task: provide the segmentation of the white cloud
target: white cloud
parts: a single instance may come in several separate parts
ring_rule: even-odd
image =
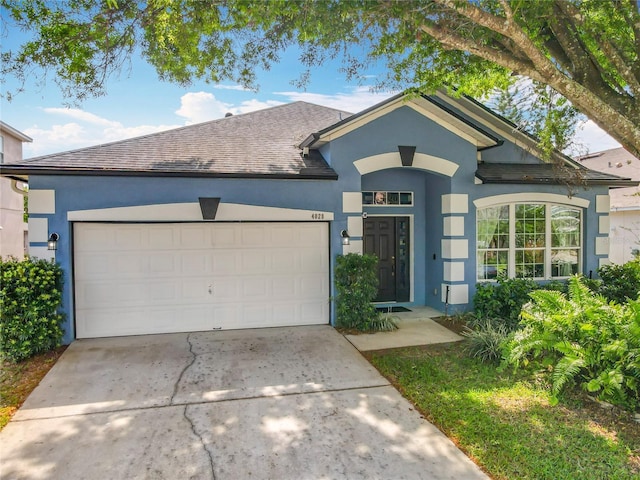
[[[200,91],[201,92],[189,92],[181,97],[181,106],[175,113],[182,117],[186,118],[186,125],[203,122],[223,117],[227,112],[231,111],[231,104],[226,103],[216,99],[212,93]]]
[[[251,90],[247,88],[240,85],[226,85],[218,84],[213,87],[213,88],[223,90],[244,91],[251,91]]]
[[[304,101],[346,111],[353,113],[357,113],[378,103],[383,101],[398,92],[373,92],[370,87],[363,86],[352,89],[350,92],[331,94],[321,94],[306,92],[297,92],[293,91],[287,92],[273,92],[277,95],[285,96],[289,101]]]
[[[91,124],[108,127],[115,127],[121,124],[116,121],[112,121],[82,110],[73,108],[56,108],[48,107],[43,109],[44,113],[56,114],[69,117],[76,120]]]
[[[251,112],[283,104],[284,102],[273,100],[262,101],[254,98],[249,100],[242,101],[239,105],[236,105],[218,100],[212,93],[200,91],[187,93],[181,97],[181,106],[175,113],[187,119],[184,124],[188,125],[218,119],[224,117],[227,113],[238,114]]]
[[[34,142],[23,144],[23,154],[25,158],[87,147],[148,134],[179,127],[181,125],[140,125],[128,127],[117,121],[109,120],[88,112],[75,109],[71,113],[68,109],[46,108],[45,113],[57,115],[61,113],[79,120],[78,122],[72,122],[61,124],[54,123],[46,127],[34,126],[24,130],[24,133],[32,138]],[[46,120],[45,116],[39,120]]]
[[[232,109],[232,113],[236,114],[247,113],[272,107],[284,104],[285,102],[274,100],[262,101],[255,99],[250,99],[252,100],[243,101],[239,106]]]

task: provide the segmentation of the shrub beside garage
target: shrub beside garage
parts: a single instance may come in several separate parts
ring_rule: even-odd
[[[64,317],[59,311],[61,304],[63,275],[59,265],[49,261],[34,259],[18,260],[14,258],[0,259],[0,356],[13,361],[20,361],[60,346],[63,337],[62,322]]]

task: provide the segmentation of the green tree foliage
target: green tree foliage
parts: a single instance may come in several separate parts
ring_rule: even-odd
[[[378,261],[377,257],[370,255],[347,254],[337,257],[335,269],[336,305],[336,322],[338,327],[351,328],[363,331],[368,331],[379,324],[379,314],[372,303],[377,294],[379,282],[377,274],[377,267]]]
[[[512,86],[504,90],[500,90],[489,100],[488,105],[495,111],[501,114],[517,125],[518,129],[526,133],[535,132],[546,156],[550,157],[552,150],[570,151],[578,155],[583,152],[582,145],[575,144],[573,139],[578,127],[584,120],[584,116],[564,97],[548,86],[538,82],[525,79],[521,79]]]
[[[61,303],[62,279],[62,271],[59,265],[43,260],[28,259],[20,261],[14,259],[0,260],[0,354],[14,361],[19,361],[52,349],[60,345],[63,333],[61,326],[63,317],[58,311]]]
[[[327,58],[343,58],[345,74],[355,78],[374,62],[384,62],[389,73],[380,86],[395,88],[418,88],[429,93],[444,86],[459,93],[479,97],[510,86],[521,76],[551,88],[615,138],[634,155],[640,156],[640,5],[634,0],[310,0],[147,0],[68,0],[60,3],[43,0],[0,0],[3,21],[32,35],[18,50],[2,52],[2,75],[27,79],[36,67],[51,71],[67,96],[79,99],[104,93],[105,80],[122,69],[132,55],[140,55],[156,68],[161,79],[185,84],[196,79],[219,82],[227,79],[257,89],[256,69],[267,69],[278,62],[282,53],[290,47],[300,47],[300,80],[303,84],[311,67],[321,65]],[[562,128],[562,115],[544,115],[542,134],[557,136],[552,125]]]
[[[593,294],[583,283],[579,276],[570,278],[567,296],[557,291],[539,290],[530,293],[532,301],[523,308],[521,318],[521,329],[515,332],[513,339],[505,345],[505,355],[507,362],[518,367],[533,361],[543,366],[551,366],[552,393],[556,396],[569,386],[576,384],[600,399],[634,410],[640,408],[640,302],[635,300],[626,305],[608,303],[605,297]]]

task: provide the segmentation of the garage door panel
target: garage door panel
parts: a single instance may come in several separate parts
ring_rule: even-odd
[[[151,274],[176,275],[177,272],[176,263],[176,258],[165,253],[150,253],[148,259],[148,269]]]
[[[238,266],[240,262],[240,256],[237,252],[226,249],[216,250],[212,252],[211,261],[213,275],[218,276],[229,276],[234,274],[240,270]]]
[[[305,322],[304,324],[310,325],[319,323],[323,322],[320,319],[327,318],[329,314],[328,309],[328,302],[307,302],[309,303],[304,303],[299,307],[301,308],[300,317]]]
[[[228,302],[240,302],[242,299],[242,293],[240,287],[241,282],[236,278],[226,278],[219,280],[213,280],[211,284],[212,286],[212,301],[216,304]]]
[[[152,250],[173,250],[179,245],[179,241],[176,241],[176,233],[174,229],[169,227],[164,228],[159,226],[152,234],[147,236],[148,247]]]
[[[329,275],[328,224],[286,223],[121,224],[91,224],[79,223],[74,225],[74,261],[77,338],[138,334],[329,323]]]
[[[179,229],[179,235],[180,241],[178,247],[184,249],[202,249],[206,245],[210,244],[209,236],[207,234],[207,230],[205,225],[199,226],[190,225],[183,228],[184,229]]]
[[[114,263],[115,269],[115,274],[123,278],[130,277],[139,277],[147,272],[148,258],[130,253],[123,253],[116,258]]]
[[[207,252],[184,252],[177,255],[180,268],[180,274],[187,276],[198,275],[204,275],[209,272],[209,266],[211,262],[211,255]]]
[[[297,291],[296,287],[297,283],[297,279],[289,276],[279,276],[271,279],[271,288],[272,296],[274,300],[290,299],[294,299],[296,297]]]
[[[233,248],[239,244],[238,231],[235,225],[231,224],[223,225],[225,224],[218,224],[216,229],[212,230],[211,235],[211,247],[218,249]]]

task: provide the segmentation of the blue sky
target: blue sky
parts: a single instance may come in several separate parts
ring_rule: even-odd
[[[377,75],[384,75],[383,69],[368,72],[360,82],[348,82],[344,74],[339,71],[340,61],[324,64],[312,70],[311,79],[305,90],[294,88],[293,83],[301,72],[296,53],[292,50],[282,57],[281,62],[269,71],[261,71],[258,76],[259,92],[247,91],[239,86],[228,83],[217,85],[198,83],[185,87],[159,81],[154,69],[136,57],[129,67],[107,83],[107,96],[87,100],[77,107],[68,108],[52,77],[47,78],[43,85],[39,85],[44,77],[42,71],[25,86],[25,91],[15,96],[10,103],[6,99],[3,92],[15,90],[16,82],[11,78],[2,87],[0,102],[0,119],[32,138],[34,142],[23,144],[23,154],[26,158],[100,144],[224,117],[227,112],[239,114],[294,101],[301,100],[349,111],[354,113],[382,101],[395,92],[373,92],[372,87]],[[587,122],[578,134],[578,139],[590,152],[619,147],[617,143],[591,122]],[[1,50],[8,49],[21,38],[20,33],[9,30],[2,40]]]

